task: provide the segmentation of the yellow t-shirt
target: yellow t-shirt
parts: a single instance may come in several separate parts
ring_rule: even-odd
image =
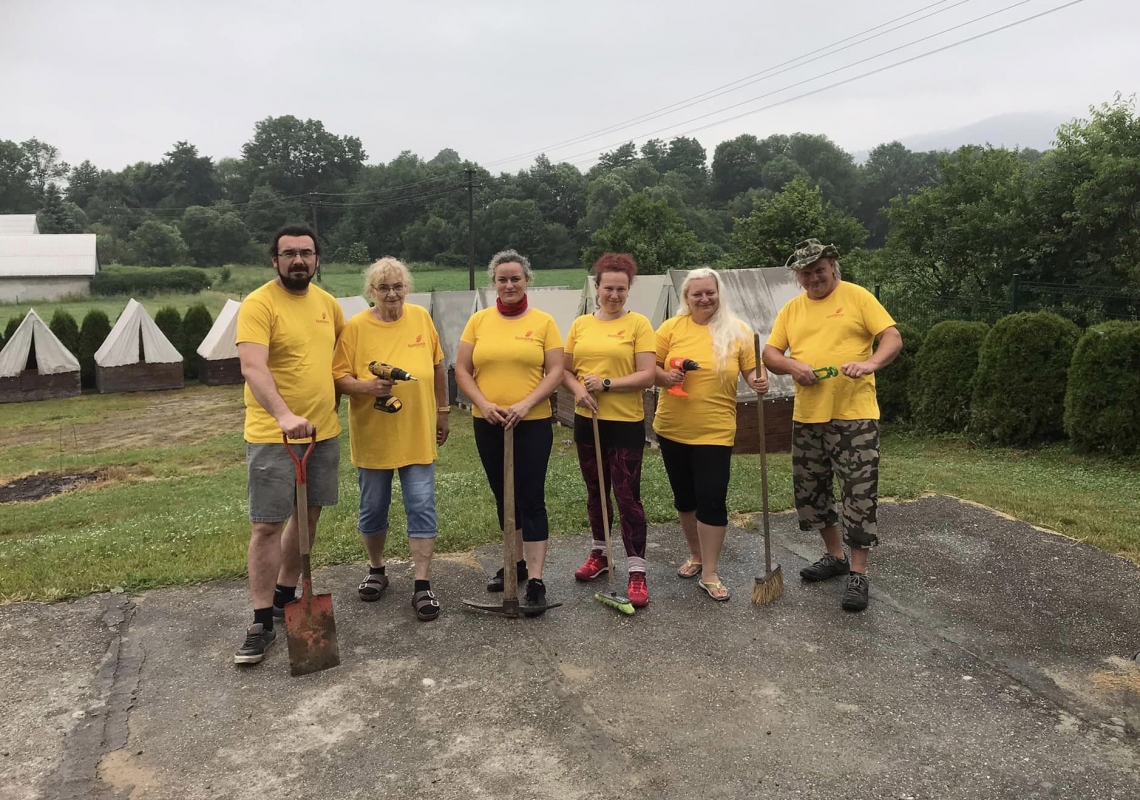
[[[735,341],[724,374],[715,369],[711,334],[707,326],[695,323],[689,314],[668,319],[657,330],[656,360],[669,372],[668,362],[671,358],[680,357],[695,360],[701,368],[687,373],[682,389],[691,396],[684,398],[669,394],[667,389],[660,390],[653,428],[656,433],[669,439],[686,444],[734,445],[736,430],[736,391],[738,375],[756,368],[754,346],[748,328],[742,324],[740,337]]]
[[[656,339],[650,321],[643,315],[631,312],[615,320],[599,321],[593,314],[580,316],[572,324],[566,338],[565,352],[573,356],[574,375],[580,379],[589,374],[611,379],[627,376],[636,371],[635,353],[655,353]],[[610,392],[597,393],[599,420],[638,422],[644,420],[644,406],[641,392]],[[575,413],[587,417],[592,416],[588,410],[578,407]]]
[[[338,341],[332,371],[334,379],[349,376],[362,380],[374,379],[367,366],[371,360],[387,363],[405,370],[418,380],[395,382],[391,394],[402,401],[403,407],[395,414],[374,409],[375,397],[350,394],[349,415],[351,456],[354,466],[370,469],[395,469],[412,464],[430,464],[437,458],[436,432],[437,406],[434,389],[434,366],[442,361],[443,355],[436,329],[426,308],[405,302],[401,318],[395,322],[382,322],[369,310],[358,313],[349,320]]]
[[[269,347],[268,364],[279,393],[292,413],[305,418],[316,427],[318,440],[334,439],[340,433],[332,375],[332,362],[336,340],[345,326],[343,312],[338,302],[324,290],[311,283],[305,296],[292,295],[272,280],[255,290],[242,302],[238,312],[236,341],[260,344]],[[258,403],[247,384],[244,391],[246,409],[244,437],[248,443],[281,443],[282,431],[276,420]]]
[[[493,307],[478,312],[470,318],[461,336],[461,341],[473,345],[474,380],[487,400],[502,407],[507,407],[524,399],[534,391],[545,376],[545,352],[563,347],[561,336],[551,315],[532,307],[521,317],[505,318]],[[528,414],[525,420],[546,419],[552,415],[549,402],[538,402]],[[473,415],[482,418],[479,408],[473,408]]]
[[[841,280],[835,290],[823,300],[811,300],[805,292],[790,300],[779,312],[766,343],[782,351],[790,350],[790,357],[816,368],[831,366],[838,368],[847,362],[867,360],[872,354],[872,345],[875,337],[896,323],[871,292],[855,284]],[[874,374],[853,379],[840,373],[836,377],[825,379],[812,386],[795,385],[793,420],[804,423],[819,423],[834,420],[879,419]]]

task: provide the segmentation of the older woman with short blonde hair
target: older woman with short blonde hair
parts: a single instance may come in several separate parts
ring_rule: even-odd
[[[404,302],[412,289],[412,277],[405,264],[394,258],[381,258],[365,274],[365,289],[376,305],[350,318],[338,341],[332,374],[338,391],[350,396],[349,421],[352,460],[357,469],[361,497],[358,526],[371,566],[357,590],[362,601],[378,600],[389,585],[384,559],[394,474],[398,471],[407,521],[407,535],[416,573],[411,602],[416,617],[424,621],[436,618],[441,607],[430,585],[429,572],[438,527],[435,500],[435,463],[438,448],[449,435],[446,377],[438,334],[426,309]],[[371,361],[400,368],[418,380],[397,382],[369,371]]]

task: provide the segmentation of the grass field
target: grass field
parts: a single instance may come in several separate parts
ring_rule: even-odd
[[[152,316],[162,307],[170,305],[182,313],[192,305],[200,302],[205,304],[212,316],[216,316],[228,298],[239,299],[272,278],[271,266],[231,265],[229,280],[218,284],[219,269],[207,270],[214,279],[213,289],[196,294],[164,294],[135,297]],[[101,308],[113,322],[131,297],[124,296],[94,296],[58,302],[37,302],[13,304],[0,304],[0,334],[11,317],[23,318],[33,306],[44,321],[49,321],[57,308],[64,308],[81,324],[84,315],[93,308]],[[469,275],[466,269],[441,269],[429,264],[412,264],[414,287],[416,292],[467,290],[469,285]],[[362,294],[364,266],[355,264],[327,264],[322,266],[321,287],[338,297]],[[586,274],[581,268],[535,270],[534,286],[566,286],[580,290]],[[476,286],[487,286],[485,267],[477,267],[475,276]]]
[[[0,516],[0,603],[29,599],[58,600],[111,589],[133,590],[243,576],[247,538],[241,387],[194,387],[175,392],[83,397],[7,406],[0,420],[0,484],[37,471],[101,471],[103,479],[77,491],[39,501],[3,504]],[[881,495],[905,500],[936,491],[972,500],[1140,562],[1140,473],[1135,463],[1076,456],[1058,447],[1027,451],[976,448],[960,440],[918,438],[891,432],[884,436]],[[472,440],[470,417],[456,410],[450,442],[441,450],[437,482],[441,551],[459,551],[498,539],[493,504]],[[547,483],[551,531],[557,535],[586,530],[585,495],[569,430],[558,428]],[[341,504],[323,516],[314,561],[320,565],[363,560],[355,527],[356,483],[346,440],[342,449]],[[647,450],[642,492],[649,521],[660,524],[675,519],[660,456]],[[759,510],[759,462],[756,456],[736,457],[728,505],[736,516]],[[788,508],[791,500],[790,457],[773,456],[769,468],[774,508]],[[406,540],[393,534],[389,547],[394,556],[406,555]],[[398,501],[392,510],[394,532],[405,524]]]

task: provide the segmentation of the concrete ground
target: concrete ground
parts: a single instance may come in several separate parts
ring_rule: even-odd
[[[636,796],[674,798],[1134,798],[1140,795],[1140,668],[1124,658],[1140,646],[1140,569],[1102,552],[954,499],[936,497],[880,509],[884,544],[872,558],[872,608],[860,616],[839,610],[840,582],[803,586],[796,574],[818,548],[788,514],[773,517],[775,553],[787,576],[783,600],[762,608],[748,602],[760,543],[754,532],[731,529],[721,573],[735,596],[719,605],[672,572],[685,553],[678,528],[654,528],[649,539],[651,607],[626,618],[592,600],[594,586],[575,585],[571,574],[586,551],[582,537],[561,537],[552,544],[547,574],[550,596],[566,604],[540,618],[509,620],[463,608],[460,598],[486,598],[483,585],[502,549],[437,561],[433,582],[445,611],[429,625],[412,619],[408,565],[393,565],[390,594],[372,605],[355,599],[360,565],[321,570],[316,588],[334,593],[342,666],[322,673],[292,679],[283,637],[260,666],[238,669],[230,662],[248,619],[244,582],[230,582],[130,596],[102,595],[69,604],[0,606],[0,798],[456,798],[495,797],[584,799]]]

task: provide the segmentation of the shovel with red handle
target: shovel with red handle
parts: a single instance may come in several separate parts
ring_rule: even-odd
[[[316,445],[316,429],[302,457],[298,457],[289,443],[287,436],[283,434],[285,446],[294,462],[296,471],[296,516],[302,566],[302,594],[299,599],[285,606],[285,620],[291,671],[292,676],[301,676],[340,665],[339,652],[331,594],[313,594],[310,555],[311,541],[308,522],[307,481],[306,471],[308,460]]]

